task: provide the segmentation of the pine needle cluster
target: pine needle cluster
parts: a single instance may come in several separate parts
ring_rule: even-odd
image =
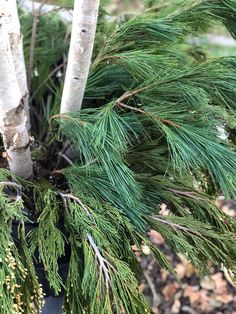
[[[43,179],[30,183],[16,178],[18,187],[9,185],[10,174],[2,168],[0,172],[0,178],[3,183],[0,195],[0,217],[2,229],[0,235],[0,301],[1,313],[28,313],[33,313],[42,306],[43,293],[36,276],[34,267],[35,263],[42,263],[51,289],[57,295],[65,291],[64,312],[78,314],[82,313],[99,314],[105,313],[130,314],[150,313],[149,307],[138,288],[137,260],[131,246],[135,245],[141,251],[144,244],[149,246],[153,256],[161,266],[175,273],[164,253],[150,242],[149,231],[153,229],[159,232],[174,251],[183,253],[202,273],[207,272],[210,263],[230,269],[233,275],[236,270],[236,223],[215,206],[214,199],[219,192],[230,198],[236,195],[236,155],[233,145],[228,139],[222,140],[219,133],[219,127],[228,127],[235,116],[236,104],[236,59],[232,57],[213,59],[202,53],[202,59],[192,52],[194,48],[187,41],[188,37],[206,31],[217,21],[221,22],[236,39],[236,4],[234,0],[180,0],[169,6],[161,5],[161,1],[146,1],[146,9],[142,14],[115,19],[107,18],[105,10],[101,10],[97,33],[97,39],[82,111],[59,115],[58,108],[62,83],[59,76],[54,79],[45,76],[49,69],[53,70],[63,62],[63,55],[68,45],[65,26],[55,18],[44,17],[40,24],[35,55],[38,73],[33,79],[33,99],[35,122],[34,135],[48,153],[43,157],[57,158],[61,141],[67,142],[73,151],[73,159],[64,151],[66,166],[58,166],[51,175],[59,175],[65,184],[61,186]],[[58,261],[66,254],[66,247],[69,252],[69,263],[66,281],[60,274]],[[36,216],[36,228],[25,235],[25,224]],[[22,18],[26,40],[30,18],[22,13]],[[19,224],[17,245],[12,232],[12,222]],[[160,206],[163,202],[167,205],[169,213],[163,217]],[[43,120],[46,127],[43,131],[40,126]],[[51,32],[55,33],[52,47]]]

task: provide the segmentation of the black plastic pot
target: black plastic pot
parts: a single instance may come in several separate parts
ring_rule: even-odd
[[[55,297],[54,291],[51,289],[47,279],[46,276],[45,270],[43,264],[38,262],[34,262],[36,273],[38,277],[39,283],[42,284],[43,290],[45,294],[45,297]],[[71,254],[69,245],[65,245],[65,255],[59,258],[58,261],[59,269],[59,273],[64,283],[66,282],[70,257]],[[12,233],[14,241],[17,247],[19,248],[18,227],[18,222],[13,222],[12,227]],[[38,227],[38,223],[36,222],[26,222],[25,225],[25,235],[27,235],[33,229]],[[63,224],[60,221],[57,226],[60,231],[64,234],[66,235],[65,229]],[[35,255],[35,261],[39,261],[39,254],[36,250]],[[63,290],[60,295],[64,295],[64,291]]]

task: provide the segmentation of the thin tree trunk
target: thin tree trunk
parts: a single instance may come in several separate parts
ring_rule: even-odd
[[[90,65],[92,54],[97,23],[99,4],[100,0],[74,0],[74,12],[73,19],[71,40],[69,52],[67,69],[62,98],[61,107],[61,113],[76,111],[80,110],[82,103]]]
[[[2,134],[10,169],[13,173],[23,178],[30,178],[33,174],[33,170],[29,145],[29,135],[26,126],[26,119],[24,99],[21,93],[17,80],[13,58],[11,53],[10,42],[8,35],[8,30],[5,18],[6,12],[5,1],[1,1],[0,4],[0,130]]]
[[[5,4],[6,12],[5,19],[7,26],[12,55],[15,68],[16,77],[21,93],[21,94],[24,99],[25,110],[27,114],[27,125],[28,129],[30,128],[29,105],[29,96],[27,84],[27,79],[23,48],[23,36],[21,32],[20,22],[19,19],[17,5],[17,0],[4,0]]]
[[[28,86],[29,94],[31,91],[32,79],[34,67],[34,59],[36,42],[37,30],[40,17],[42,8],[46,3],[49,0],[42,0],[38,8],[36,10],[35,8],[36,4],[35,4],[34,0],[32,2],[33,18],[32,31],[31,35],[30,52],[29,58],[28,75]]]

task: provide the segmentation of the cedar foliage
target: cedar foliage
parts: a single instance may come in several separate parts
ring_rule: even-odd
[[[106,11],[101,7],[94,53],[82,111],[59,115],[59,104],[62,87],[62,80],[56,68],[63,63],[63,55],[68,49],[67,28],[58,19],[57,15],[44,16],[40,21],[36,43],[35,64],[38,73],[33,78],[31,101],[33,106],[33,133],[39,146],[34,148],[33,155],[37,164],[44,165],[51,162],[48,176],[29,182],[14,178],[19,187],[1,184],[0,203],[1,210],[0,217],[2,229],[0,235],[0,301],[1,313],[34,313],[35,309],[41,309],[43,295],[32,262],[38,259],[44,266],[47,278],[56,295],[65,290],[64,313],[119,313],[136,314],[151,313],[148,305],[138,290],[137,262],[131,246],[135,244],[141,250],[143,244],[148,245],[154,257],[161,266],[174,273],[173,269],[163,252],[149,241],[148,231],[153,228],[159,232],[174,251],[184,253],[193,264],[203,272],[207,272],[209,262],[236,271],[236,223],[213,204],[217,193],[222,192],[227,197],[235,197],[236,154],[230,140],[220,140],[218,126],[230,126],[235,115],[236,83],[236,59],[232,57],[213,59],[204,54],[192,53],[194,48],[186,41],[187,37],[206,31],[217,21],[222,22],[231,34],[236,39],[236,5],[234,0],[179,0],[170,6],[163,6],[161,1],[145,1],[147,10],[136,16],[125,16],[121,19],[107,19]],[[65,246],[70,247],[70,259],[67,279],[64,283],[58,271],[58,259],[65,254]],[[21,17],[25,38],[25,53],[28,54],[31,17],[23,13]],[[25,235],[24,226],[32,218],[37,217],[37,228]],[[7,183],[12,175],[5,169],[0,169],[0,181]],[[19,223],[17,247],[11,231],[13,221]],[[160,212],[161,203],[166,203],[171,213],[164,217]],[[54,182],[57,176],[62,179],[63,184]],[[65,232],[57,226],[63,221]],[[70,159],[71,150],[63,142],[74,148]],[[57,155],[62,151],[64,156]]]

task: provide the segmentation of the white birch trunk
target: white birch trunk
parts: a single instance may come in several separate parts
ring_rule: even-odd
[[[9,164],[10,170],[15,174],[23,178],[30,178],[33,174],[33,170],[29,145],[29,135],[26,126],[26,120],[27,120],[24,108],[24,98],[22,97],[16,76],[14,63],[11,51],[10,43],[8,35],[8,30],[5,19],[6,12],[5,1],[1,0],[0,5],[0,130],[2,134]]]
[[[80,110],[81,107],[90,66],[96,30],[99,5],[100,0],[74,0],[74,12],[73,17],[71,41],[70,45],[66,75],[63,91],[61,106],[61,113],[76,111]]]
[[[21,94],[24,99],[25,110],[27,114],[27,125],[28,129],[30,128],[29,107],[29,96],[27,84],[26,68],[25,64],[23,48],[23,36],[21,32],[21,28],[18,13],[17,4],[17,0],[0,0],[5,2],[5,11],[6,9],[5,19],[8,31],[9,38],[12,55],[14,64],[17,81],[21,92]]]

